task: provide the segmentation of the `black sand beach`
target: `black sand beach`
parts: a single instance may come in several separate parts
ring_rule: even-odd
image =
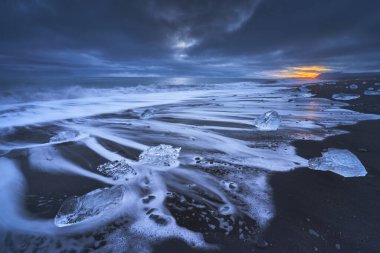
[[[100,0],[0,0],[0,253],[261,253],[380,253],[380,0],[359,1],[351,0],[289,0],[146,0],[142,1]]]
[[[380,244],[378,238],[380,234],[380,158],[379,154],[380,146],[380,120],[363,122],[350,126],[343,126],[338,128],[351,132],[349,133],[328,138],[323,141],[298,141],[293,144],[297,147],[297,153],[304,158],[310,158],[320,156],[321,151],[331,147],[350,150],[361,160],[368,172],[367,176],[362,178],[345,178],[329,172],[322,172],[305,169],[297,169],[293,171],[284,173],[275,173],[271,176],[270,183],[273,188],[273,195],[276,208],[276,215],[263,236],[272,244],[264,252],[379,252]],[[359,99],[348,101],[347,109],[368,113],[380,114],[380,100],[378,96],[363,96],[363,91],[373,84],[373,80],[356,80],[360,89],[352,90],[346,88],[347,84],[355,83],[355,81],[342,81],[332,84],[311,86],[313,93],[317,96],[331,99],[332,95],[339,92],[361,94]],[[365,81],[369,84],[361,84]]]
[[[367,169],[366,177],[346,178],[331,172],[316,171],[305,167],[283,172],[276,172],[276,167],[265,171],[271,199],[265,197],[264,203],[273,202],[274,217],[262,228],[254,218],[242,215],[224,215],[215,207],[209,204],[206,209],[202,197],[213,199],[213,195],[206,195],[192,186],[200,182],[190,176],[198,174],[186,174],[180,179],[164,171],[159,174],[167,178],[168,191],[180,191],[178,195],[163,198],[163,202],[178,225],[176,229],[183,227],[195,232],[201,232],[206,242],[217,245],[214,249],[203,250],[192,247],[182,239],[164,239],[152,244],[154,253],[184,252],[224,252],[288,252],[292,253],[315,252],[377,252],[379,248],[380,220],[378,213],[380,209],[380,159],[378,151],[380,147],[380,120],[372,120],[349,125],[335,127],[347,133],[331,136],[321,141],[300,140],[292,142],[298,156],[307,159],[320,156],[321,152],[329,148],[348,149],[357,156]],[[60,154],[94,175],[98,175],[97,166],[107,162],[107,156],[101,157],[99,153],[139,160],[140,150],[122,145],[123,139],[107,139],[111,136],[97,137],[98,144],[92,151],[79,142],[71,141],[54,145],[54,149],[41,149],[43,157],[31,149],[11,150],[6,156],[19,162],[21,172],[28,183],[23,204],[26,211],[36,219],[54,219],[65,200],[72,196],[84,195],[92,191],[113,185],[77,174],[33,170],[33,159],[51,161]],[[254,148],[278,152],[279,158],[290,147],[287,143],[285,150],[278,149],[282,143],[286,143],[300,130],[284,127],[274,131],[265,132],[255,131],[250,121],[233,122],[221,117],[222,122],[214,119],[172,117],[165,105],[155,109],[162,114],[151,121],[142,121],[134,110],[100,115],[83,119],[104,122],[121,118],[113,124],[124,133],[135,132],[137,138],[147,145],[156,145],[167,141],[175,145],[184,138],[179,134],[190,135],[193,128],[206,126],[219,127],[210,132],[194,132],[220,135],[210,135],[222,140],[223,146],[231,144],[225,136],[234,141],[246,140]],[[332,95],[340,92],[360,94],[360,98],[348,101],[344,108],[365,113],[380,114],[379,96],[364,96],[363,92],[374,85],[379,80],[346,80],[322,85],[316,84],[307,86],[316,97],[327,98],[334,104]],[[266,111],[279,105],[275,102],[265,105],[264,96],[276,99],[271,93],[262,96],[254,90],[249,94],[234,95],[229,93],[213,97],[205,97],[207,104],[202,100],[169,105],[176,114],[180,109],[219,112],[243,102],[249,110],[264,106]],[[222,152],[215,150],[209,153],[207,158],[202,158],[202,150],[194,147],[184,151],[193,151],[196,156],[185,167],[190,171],[206,173],[216,180],[225,179],[228,173],[236,173],[235,181],[241,175],[259,177],[263,172],[254,163],[242,166],[231,163],[221,163],[218,157]],[[108,252],[106,246],[114,246],[108,235],[129,225],[125,218],[116,222],[99,226],[93,231],[76,232],[58,239],[56,249],[66,250],[66,239],[76,242],[86,241],[87,246],[79,244],[78,248],[85,248],[84,252],[95,250]],[[28,243],[33,241],[32,249],[46,249],[39,241],[44,241],[50,248],[49,239],[37,236],[25,237],[16,233],[9,233],[5,238],[6,249],[14,249],[18,253],[28,248]],[[57,132],[57,127],[35,125],[18,130],[8,135],[7,139],[47,138],[46,133]],[[183,124],[190,127],[181,132],[182,128],[174,128],[169,132],[152,128],[149,124],[160,128],[159,122],[171,124]],[[308,99],[299,90],[292,94],[301,101],[299,105],[307,111]],[[241,188],[256,197],[264,193],[254,185],[250,188]],[[247,205],[232,194],[230,196],[236,206],[245,210]],[[284,114],[285,124],[293,124],[297,118]],[[355,82],[360,88],[353,90],[346,87]],[[301,119],[300,136],[311,132],[304,131]],[[246,177],[236,184],[246,187]],[[289,168],[300,165],[294,159]],[[273,164],[266,158],[262,159],[263,164]],[[194,140],[187,138],[183,142],[192,144]],[[176,181],[181,186],[171,185],[172,180]],[[53,163],[49,170],[61,165]],[[285,105],[294,101],[285,99]],[[145,237],[140,243],[149,243]],[[217,204],[224,201],[215,199]],[[150,213],[154,208],[143,212]],[[149,193],[141,191],[142,196]],[[192,195],[192,188],[197,193]],[[238,113],[234,110],[231,115]]]
[[[289,172],[272,173],[269,181],[273,191],[273,200],[275,207],[275,215],[269,226],[263,231],[259,244],[250,242],[243,243],[230,237],[224,240],[221,234],[222,245],[219,249],[211,252],[271,252],[275,253],[284,252],[294,253],[315,252],[380,252],[380,243],[379,239],[380,231],[380,152],[380,120],[360,122],[354,125],[337,127],[343,130],[349,131],[349,133],[327,138],[322,141],[297,141],[293,143],[297,150],[297,154],[307,159],[320,156],[322,151],[328,148],[348,149],[358,157],[366,168],[368,173],[365,177],[353,178],[345,178],[339,175],[329,172],[314,171],[307,168],[299,168]],[[378,96],[364,96],[363,91],[372,86],[376,80],[355,80],[339,81],[335,84],[315,85],[308,86],[317,97],[331,99],[332,95],[339,92],[361,94],[360,99],[345,101],[350,105],[345,108],[359,112],[380,114],[380,100]],[[204,252],[206,251],[195,250],[178,241],[168,241],[159,245],[155,249],[154,253],[169,252]],[[347,84],[358,83],[360,89],[354,90],[346,89]],[[361,84],[365,81],[369,84]]]

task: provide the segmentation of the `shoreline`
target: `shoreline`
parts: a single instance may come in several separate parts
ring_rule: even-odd
[[[317,171],[306,168],[297,168],[291,171],[279,172],[271,172],[268,179],[272,192],[275,215],[261,234],[260,243],[244,242],[230,238],[225,238],[223,244],[218,250],[202,250],[191,248],[183,242],[178,240],[168,240],[158,244],[154,248],[154,253],[180,251],[184,253],[219,252],[226,253],[235,252],[289,252],[293,253],[316,252],[374,252],[380,248],[380,242],[377,238],[380,233],[380,218],[377,213],[380,208],[380,158],[376,154],[380,147],[380,137],[376,137],[380,129],[380,120],[367,120],[352,125],[338,126],[333,128],[348,131],[347,133],[328,137],[320,141],[299,140],[292,143],[298,155],[306,159],[319,156],[323,150],[331,147],[349,150],[355,154],[366,168],[368,173],[365,177],[351,178],[346,178],[331,172]],[[342,108],[365,113],[380,114],[380,105],[376,100],[379,96],[362,96],[363,92],[367,86],[360,88],[354,92],[345,88],[348,85],[343,81],[335,84],[315,85],[308,85],[315,97],[331,99],[332,94],[341,92],[362,94],[361,99],[345,101],[348,105]]]
[[[321,141],[297,141],[293,143],[298,155],[307,159],[319,156],[324,149],[333,148],[348,149],[356,155],[366,168],[368,173],[365,177],[353,178],[345,178],[330,172],[315,171],[305,168],[300,168],[286,173],[272,173],[269,180],[273,191],[273,196],[276,214],[269,226],[264,232],[264,238],[270,242],[270,246],[264,252],[374,252],[380,248],[378,237],[380,233],[380,219],[378,213],[380,209],[380,158],[377,154],[380,147],[380,138],[378,134],[380,130],[380,120],[369,120],[346,126],[337,126],[338,129],[349,131],[345,134],[329,137]],[[332,94],[340,92],[361,94],[360,99],[345,101],[348,105],[343,108],[365,113],[380,114],[378,96],[363,96],[363,90],[369,87],[368,83],[356,90],[351,90],[344,87],[348,85],[343,81],[336,84],[316,85],[309,86],[316,97],[331,98]]]
[[[163,191],[176,192],[159,202],[166,214],[171,216],[179,230],[183,227],[195,233],[201,233],[206,242],[217,247],[193,248],[187,237],[180,236],[172,229],[173,235],[153,241],[142,236],[139,243],[147,244],[146,251],[152,247],[152,252],[254,252],[258,251],[277,252],[343,251],[358,252],[362,249],[371,252],[378,247],[375,236],[380,233],[376,210],[380,210],[377,199],[380,194],[376,152],[379,148],[380,141],[377,137],[380,121],[359,121],[365,119],[379,119],[378,115],[368,115],[342,110],[343,103],[336,103],[330,98],[333,94],[341,92],[362,94],[365,87],[352,91],[346,88],[347,84],[340,82],[333,84],[296,85],[284,90],[279,86],[233,91],[224,91],[185,102],[160,106],[151,120],[141,120],[138,116],[142,109],[82,119],[81,123],[90,139],[82,143],[73,140],[38,149],[12,151],[6,156],[17,161],[27,184],[24,207],[36,219],[53,219],[66,199],[74,195],[84,196],[91,191],[109,186],[109,181],[94,181],[97,171],[97,166],[117,157],[125,157],[137,162],[139,152],[146,147],[166,143],[176,147],[183,147],[182,165],[184,170],[162,171],[146,174],[147,182],[159,180],[159,185],[166,185]],[[309,158],[320,156],[323,150],[331,147],[348,149],[358,156],[368,171],[368,176],[359,178],[344,178],[330,172],[315,171],[305,167]],[[91,249],[100,250],[115,246],[111,238],[116,231],[122,231],[116,220],[108,225],[94,226],[95,232],[89,231],[77,239],[74,232],[67,237],[87,243]],[[7,138],[15,141],[28,135],[42,142],[52,137],[48,134],[64,129],[76,129],[70,123],[53,123],[12,132]],[[277,131],[258,131],[252,127],[251,120],[259,114],[269,110],[277,110],[282,117],[282,127]],[[348,101],[344,108],[380,114],[376,96],[363,96],[359,99]],[[144,200],[150,193],[153,197],[161,195],[157,187],[140,189],[138,177],[131,185],[131,196]],[[77,165],[79,171],[88,171],[87,177],[79,173],[70,175],[69,171],[50,171],[57,168],[56,164],[67,161]],[[20,236],[10,234],[6,241],[10,248],[17,249]],[[236,209],[236,215],[223,214],[222,203]],[[332,100],[308,99],[310,90],[318,98],[328,98]],[[66,239],[53,235],[52,239],[64,244]],[[157,234],[166,227],[157,222]],[[21,240],[34,242],[34,234]],[[126,245],[136,244],[125,241]],[[36,170],[40,165],[44,170]],[[66,189],[67,181],[71,187]],[[134,211],[139,206],[131,207]],[[226,182],[231,184],[226,188]]]

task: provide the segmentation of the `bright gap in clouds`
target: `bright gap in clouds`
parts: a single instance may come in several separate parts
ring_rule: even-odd
[[[307,79],[313,79],[317,78],[320,74],[329,71],[333,70],[332,69],[324,66],[299,66],[297,67],[289,67],[287,68],[273,73],[272,76],[278,78],[288,78]]]

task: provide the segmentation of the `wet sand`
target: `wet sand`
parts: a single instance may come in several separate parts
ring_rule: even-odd
[[[379,236],[380,232],[380,158],[379,154],[380,146],[380,120],[362,122],[351,126],[338,127],[351,133],[327,138],[323,141],[296,141],[297,154],[305,158],[320,156],[321,151],[331,147],[350,150],[360,159],[367,170],[367,176],[359,178],[345,178],[330,172],[323,172],[306,169],[297,169],[293,171],[284,173],[274,173],[270,178],[270,183],[273,189],[273,197],[275,205],[276,214],[270,225],[264,234],[265,239],[269,241],[270,245],[264,252],[378,252],[380,248]],[[380,114],[380,96],[363,96],[363,91],[371,85],[358,82],[359,89],[353,90],[345,88],[350,82],[341,81],[334,85],[312,86],[312,91],[318,97],[323,97],[331,99],[332,94],[340,92],[362,94],[359,99],[347,101],[350,105],[345,108],[361,112]]]
[[[197,203],[188,195],[185,204],[175,198],[168,198],[165,202],[178,225],[203,234],[205,241],[219,246],[215,249],[202,250],[194,248],[179,239],[170,239],[155,244],[153,252],[157,253],[182,252],[348,252],[375,252],[380,246],[377,237],[380,233],[380,219],[378,213],[380,209],[380,176],[378,151],[380,147],[380,121],[363,121],[355,125],[336,127],[349,133],[328,138],[322,141],[293,141],[298,155],[307,159],[321,155],[322,150],[333,147],[337,148],[348,149],[358,156],[368,171],[368,176],[359,178],[344,178],[330,172],[313,171],[307,168],[300,168],[285,172],[266,171],[275,213],[274,218],[262,229],[254,219],[240,216],[221,221],[209,210],[197,209]],[[172,145],[191,144],[187,151],[196,154],[199,159],[187,164],[187,168],[195,171],[202,170],[218,179],[223,178],[228,171],[218,159],[222,151],[210,151],[207,159],[200,158],[199,147],[191,147],[192,139],[184,139],[177,133],[183,130],[189,135],[194,131],[191,126],[201,127],[205,126],[216,127],[211,134],[221,133],[220,138],[227,136],[234,141],[240,140],[249,142],[249,148],[263,148],[267,151],[276,150],[276,156],[287,156],[288,142],[314,131],[316,135],[321,130],[300,131],[296,124],[307,124],[308,118],[304,122],[283,113],[285,123],[293,127],[284,127],[275,132],[253,132],[249,121],[236,117],[236,121],[229,121],[225,116],[222,121],[192,117],[184,118],[178,117],[174,119],[168,108],[163,107],[161,111],[164,115],[160,117],[161,123],[157,121],[150,122],[159,129],[144,128],[145,124],[135,125],[136,137],[142,137],[144,145],[157,145],[164,141],[176,141]],[[22,169],[24,176],[29,183],[27,190],[26,209],[38,218],[53,219],[63,201],[69,196],[85,193],[109,185],[78,175],[50,174]],[[92,173],[96,173],[96,165],[104,163],[107,159],[98,156],[95,151],[74,143],[65,143],[55,146],[64,156]],[[363,86],[361,81],[345,81],[334,84],[316,85],[309,87],[316,96],[331,99],[332,95],[339,92],[363,94],[363,91],[373,84],[372,80]],[[88,250],[105,250],[107,234],[127,225],[123,219],[114,226],[107,226],[94,233],[82,234],[81,238],[94,238],[89,241]],[[362,96],[358,100],[347,101],[348,109],[360,112],[380,114],[379,96]],[[106,138],[96,139],[104,147],[126,157],[136,160],[140,152],[136,149],[124,147]],[[293,99],[286,99],[280,107],[276,101],[269,105],[270,109],[283,110],[288,104],[301,114],[309,109],[308,104],[293,104]],[[226,110],[227,106],[236,106],[235,95],[224,97],[224,105],[197,102],[201,113],[209,106]],[[237,176],[260,175],[261,170],[248,166],[233,166]],[[27,169],[29,156],[37,153],[25,153],[22,149],[8,154],[10,158],[19,159],[21,165]],[[154,130],[160,132],[167,122],[182,123],[190,128],[174,128],[168,133],[158,135]],[[238,100],[247,102],[247,108],[252,108],[252,104],[265,102],[260,96],[251,98],[243,93]],[[94,120],[122,117],[123,120],[136,117],[126,111],[123,115],[103,114]],[[210,229],[210,225],[217,227],[218,222],[225,223],[225,220],[235,225],[228,234],[224,228]],[[260,191],[255,184],[249,184],[254,190],[248,191],[254,196],[260,196]],[[359,83],[359,89],[351,90],[345,87],[353,83]],[[174,109],[192,108],[189,104],[178,104]],[[174,186],[170,184],[172,178],[167,173],[169,190]],[[301,166],[295,159],[289,166]],[[16,240],[9,243],[16,246],[21,242]],[[134,125],[126,125],[131,132]],[[41,138],[47,138],[42,134],[45,130],[41,128]],[[199,183],[190,177],[187,181]],[[222,127],[236,128],[228,131]],[[318,112],[313,106],[310,112]],[[239,238],[243,234],[249,239]],[[25,238],[23,244],[31,239]],[[191,116],[188,109],[186,116]]]
[[[358,157],[366,168],[368,173],[366,177],[352,178],[345,178],[331,172],[314,171],[307,168],[299,168],[289,172],[273,172],[269,177],[275,210],[275,216],[263,233],[259,244],[252,242],[244,242],[233,236],[225,237],[221,234],[219,238],[221,244],[218,250],[208,252],[287,252],[291,253],[316,252],[378,252],[380,248],[380,242],[378,238],[380,234],[380,158],[379,154],[380,146],[380,120],[373,120],[358,123],[354,125],[336,127],[340,129],[349,131],[349,133],[331,137],[321,141],[297,141],[292,144],[296,147],[297,154],[307,159],[320,156],[322,151],[328,148],[348,149]],[[372,85],[362,84],[363,80],[359,81],[343,81],[333,84],[308,86],[317,97],[332,99],[332,95],[339,92],[361,94],[359,99],[344,102],[348,103],[347,109],[367,113],[380,114],[380,96],[363,96],[363,91]],[[207,252],[201,250],[196,250],[177,240],[170,240],[160,244],[155,247],[154,253],[168,252]],[[355,90],[346,89],[346,86],[353,83],[359,83],[359,89]],[[367,83],[373,83],[372,79]]]

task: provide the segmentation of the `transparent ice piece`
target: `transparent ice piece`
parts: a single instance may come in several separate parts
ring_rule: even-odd
[[[108,162],[97,167],[97,170],[103,174],[112,177],[112,179],[117,180],[127,180],[137,175],[137,172],[128,164],[127,164],[126,160],[118,160],[120,161],[116,161]]]
[[[254,126],[263,131],[274,131],[278,129],[280,125],[281,121],[281,119],[279,115],[276,111],[269,111],[257,117],[254,121]]]
[[[162,166],[173,166],[178,164],[178,159],[181,148],[174,148],[170,145],[160,144],[160,145],[152,147],[150,147],[146,150],[141,153],[139,157],[139,161],[142,163],[153,165]]]
[[[313,158],[309,160],[309,166],[311,169],[325,171],[330,171],[345,177],[354,177],[365,176],[367,173],[365,168],[360,161],[354,154],[347,150],[330,148],[328,151],[323,153],[321,157]]]
[[[81,196],[75,197],[70,198],[64,201],[55,217],[55,225],[59,227],[63,227],[72,225],[84,222],[93,218],[109,214],[109,212],[118,206],[122,200],[124,195],[125,189],[123,186],[119,185],[108,188],[97,189],[86,194]]]
[[[356,94],[339,93],[338,94],[334,94],[332,97],[333,99],[338,100],[351,100],[356,99],[360,97],[360,95]]]

